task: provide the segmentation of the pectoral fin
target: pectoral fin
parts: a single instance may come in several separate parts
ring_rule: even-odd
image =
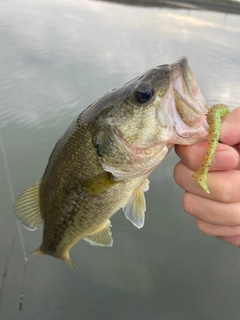
[[[16,200],[14,203],[14,213],[16,217],[23,226],[32,231],[37,229],[42,225],[43,221],[40,210],[39,197],[39,188],[41,183],[41,179],[37,183],[24,191],[20,195]]]
[[[144,192],[148,191],[149,187],[149,181],[147,178],[140,187],[135,190],[129,201],[125,207],[123,208],[126,218],[130,220],[137,228],[142,228],[144,225],[145,218],[146,204],[144,193]]]
[[[117,182],[112,179],[112,175],[108,172],[104,172],[104,173],[98,175],[91,178],[90,178],[82,183],[82,185],[87,192],[91,195],[99,195],[105,192],[109,189],[113,187]]]
[[[84,238],[84,239],[92,245],[107,246],[112,246],[113,242],[112,235],[110,228],[111,224],[109,220],[107,220],[107,222],[100,228],[97,231],[90,235]]]

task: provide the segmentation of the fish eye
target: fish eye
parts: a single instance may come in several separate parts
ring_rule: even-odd
[[[148,84],[140,84],[135,90],[133,94],[134,99],[138,102],[138,103],[143,104],[149,101],[152,97],[154,93],[153,88]]]

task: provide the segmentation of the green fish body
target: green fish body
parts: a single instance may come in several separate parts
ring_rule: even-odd
[[[110,217],[122,207],[125,215],[136,227],[141,228],[144,224],[146,206],[144,192],[148,190],[148,176],[159,164],[175,144],[193,144],[207,139],[208,131],[208,126],[205,115],[208,111],[208,106],[201,94],[187,61],[185,57],[172,64],[159,66],[150,70],[119,88],[105,94],[82,112],[74,121],[57,143],[51,155],[42,179],[21,194],[14,203],[15,215],[22,225],[31,230],[35,230],[43,224],[43,236],[42,245],[32,253],[46,254],[59,258],[72,265],[69,255],[69,251],[76,242],[83,239],[94,245],[111,246],[113,242],[110,227]]]

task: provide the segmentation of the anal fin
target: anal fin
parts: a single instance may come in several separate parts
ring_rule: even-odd
[[[16,217],[23,226],[28,229],[33,231],[37,229],[42,225],[43,221],[40,210],[39,195],[39,188],[41,183],[40,179],[36,184],[27,189],[21,193],[14,203],[14,213]]]
[[[107,246],[112,246],[113,242],[112,235],[110,228],[111,224],[109,220],[107,220],[107,222],[97,230],[97,231],[90,235],[84,238],[84,239],[92,245]]]
[[[149,187],[149,181],[147,178],[133,193],[129,201],[125,207],[124,206],[123,210],[127,219],[131,221],[137,228],[142,228],[144,225],[145,219],[146,203],[145,199],[144,192],[148,191]]]

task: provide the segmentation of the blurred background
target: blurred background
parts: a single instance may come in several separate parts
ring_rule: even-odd
[[[12,200],[24,189],[35,183],[43,174],[50,154],[56,142],[76,116],[100,95],[122,84],[156,65],[175,62],[180,56],[188,56],[190,65],[204,96],[210,105],[221,102],[233,109],[240,105],[240,1],[136,1],[96,1],[54,0],[42,1],[20,0],[0,0],[0,130],[1,137],[0,167],[0,319],[48,320],[77,319],[129,319],[200,320],[204,319],[219,320],[240,319],[240,250],[199,232],[193,219],[183,211],[181,204],[182,190],[176,185],[172,177],[174,165],[179,161],[174,153],[166,158],[150,177],[150,189],[146,194],[147,207],[145,227],[139,231],[126,218],[121,210],[111,218],[114,243],[112,248],[93,247],[81,240],[71,251],[71,256],[78,269],[73,270],[59,260],[44,256],[31,256],[30,252],[41,244],[42,228],[34,233],[22,228],[23,240],[29,260],[26,269],[17,225],[12,212]],[[21,291],[24,299],[20,301]]]

